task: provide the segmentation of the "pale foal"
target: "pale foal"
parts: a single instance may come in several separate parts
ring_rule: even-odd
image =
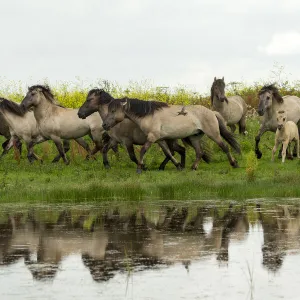
[[[286,155],[286,151],[290,142],[295,141],[296,144],[297,142],[297,157],[300,158],[299,153],[299,137],[298,128],[296,124],[292,121],[287,121],[287,115],[285,111],[281,110],[282,111],[277,111],[277,128],[275,136],[275,145],[272,151],[272,161],[274,161],[274,156],[277,149],[280,144],[282,143],[283,147],[282,148],[282,162],[284,163]],[[291,158],[293,155],[292,150],[291,151]],[[292,149],[291,147],[289,148]]]

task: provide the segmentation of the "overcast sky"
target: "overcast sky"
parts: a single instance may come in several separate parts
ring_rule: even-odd
[[[204,93],[210,85],[214,76],[225,76],[225,82],[242,81],[251,82],[269,78],[275,62],[284,67],[289,80],[300,80],[300,2],[296,0],[246,0],[122,0],[10,0],[0,2],[0,31],[1,35],[0,56],[0,78],[8,80],[21,80],[27,84],[42,82],[44,78],[48,78],[51,84],[57,81],[75,81],[77,76],[87,82],[94,82],[100,78],[115,81],[125,86],[129,80],[140,81],[147,79],[153,81],[155,85],[172,87],[181,84]]]

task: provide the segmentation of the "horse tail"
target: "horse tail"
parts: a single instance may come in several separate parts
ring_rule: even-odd
[[[215,114],[219,124],[219,128],[221,136],[225,139],[232,148],[239,154],[241,153],[241,149],[239,144],[234,137],[234,136],[227,128],[224,122],[224,119],[219,114]]]
[[[202,140],[199,140],[201,148],[203,151],[202,159],[207,163],[210,163],[212,159],[212,152],[210,148],[206,142]],[[187,136],[186,138],[182,138],[182,141],[185,147],[189,146],[193,147],[193,146],[189,138]]]

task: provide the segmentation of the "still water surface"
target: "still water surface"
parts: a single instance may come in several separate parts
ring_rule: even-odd
[[[125,203],[96,206],[88,206],[34,207],[30,208],[10,207],[2,208],[0,214],[0,299],[252,299],[300,299],[300,206],[297,201],[287,204],[264,201],[260,201],[260,206],[256,202],[240,204],[201,202],[142,203],[136,204]]]

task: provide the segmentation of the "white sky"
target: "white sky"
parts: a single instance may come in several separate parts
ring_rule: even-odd
[[[184,0],[47,0],[2,0],[0,6],[0,31],[1,35],[0,56],[0,78],[7,80],[20,80],[26,84],[41,82],[47,77],[52,84],[58,81],[75,81],[78,76],[87,83],[102,79],[114,81],[124,85],[130,81],[152,80],[155,85],[173,87],[180,84],[205,93],[210,86],[214,76],[220,77],[225,76],[225,81],[243,81],[250,82],[269,79],[275,62],[284,66],[290,80],[300,80],[300,1],[292,0]]]

